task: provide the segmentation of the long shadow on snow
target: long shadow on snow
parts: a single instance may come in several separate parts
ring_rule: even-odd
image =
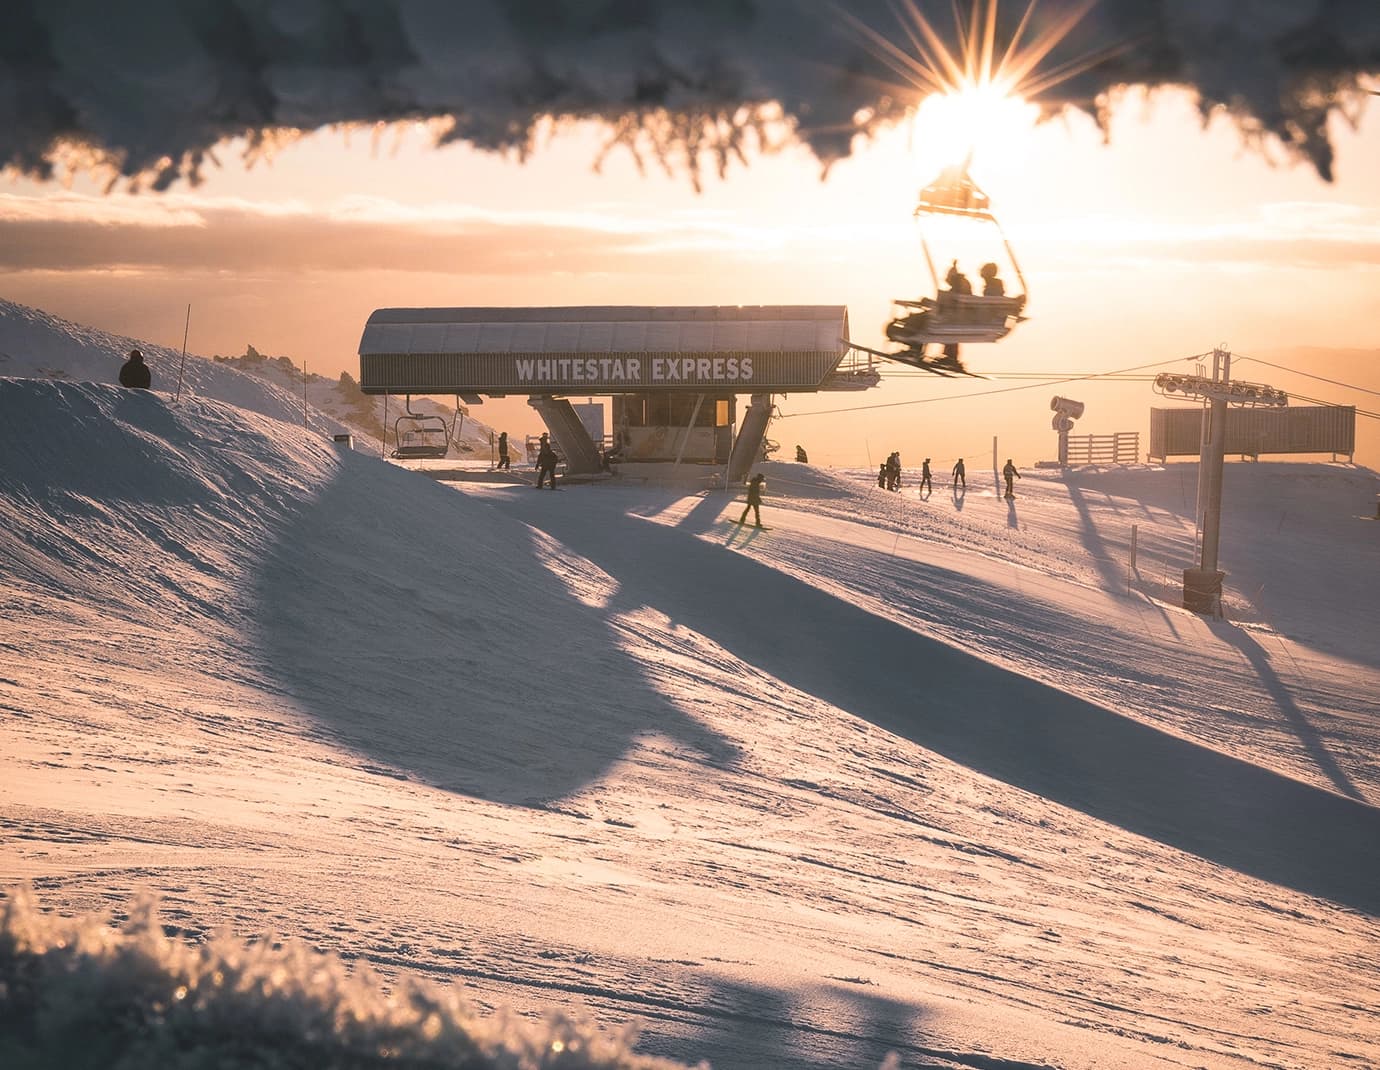
[[[346,453],[341,474],[279,534],[256,590],[264,660],[272,677],[322,725],[322,739],[354,750],[361,766],[384,774],[413,776],[435,786],[502,803],[540,807],[576,791],[602,775],[640,732],[656,731],[705,752],[711,762],[732,762],[736,749],[677,710],[642,680],[638,664],[621,652],[607,625],[608,611],[582,604],[541,560],[548,553],[529,528],[514,523],[484,503],[359,454]]]
[[[1380,810],[1159,731],[882,619],[775,570],[696,537],[702,515],[674,530],[609,511],[569,511],[541,519],[550,534],[618,577],[627,598],[656,607],[680,624],[696,629],[744,660],[798,688],[978,771],[1216,863],[1368,912],[1380,915]],[[528,512],[519,498],[507,504],[518,516]],[[877,665],[897,667],[879,674]]]

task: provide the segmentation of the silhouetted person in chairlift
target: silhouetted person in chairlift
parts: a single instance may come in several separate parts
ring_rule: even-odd
[[[971,295],[973,291],[971,282],[964,273],[959,270],[956,259],[954,259],[946,275],[945,280],[950,292],[954,294]]]
[[[966,491],[966,471],[963,459],[960,456],[953,468],[951,476],[951,481],[956,494],[959,487]]]
[[[760,515],[760,508],[764,478],[763,474],[759,473],[753,476],[748,485],[747,492],[746,506],[738,523],[741,525],[746,523],[746,519],[749,511],[754,512],[755,527],[763,527]]]
[[[151,389],[151,371],[144,361],[143,355],[139,349],[135,348],[130,351],[128,359],[121,368],[119,374],[119,382],[124,388]]]
[[[541,437],[536,467],[538,475],[537,488],[541,489],[547,476],[550,480],[550,489],[556,489],[555,480],[556,476],[557,456],[550,444],[548,435],[544,433]]]
[[[931,471],[930,465],[931,463],[930,458],[926,457],[923,462],[920,483],[920,493],[932,492]]]
[[[1005,296],[1005,289],[1003,281],[998,277],[998,266],[992,262],[983,264],[980,270],[980,275],[983,281],[983,297],[996,297]]]
[[[510,458],[508,442],[508,436],[507,431],[500,433],[498,441],[498,461],[496,466],[498,470],[510,470]]]

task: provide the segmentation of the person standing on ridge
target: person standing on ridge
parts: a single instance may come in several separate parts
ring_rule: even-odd
[[[508,434],[506,431],[500,433],[498,441],[498,462],[496,466],[498,470],[510,470],[510,457],[508,443]]]
[[[930,458],[926,457],[923,462],[919,489],[921,494],[928,492],[932,493]]]
[[[1014,465],[1012,459],[1008,458],[1002,471],[1005,481],[1006,486],[1005,493],[1005,498],[1010,499],[1014,499],[1013,483],[1013,479],[1022,478]]]
[[[550,489],[556,489],[555,481],[556,477],[557,456],[550,444],[548,435],[544,433],[540,439],[540,446],[537,459],[538,480],[536,485],[538,489],[542,488],[545,479],[549,474],[550,480]]]
[[[151,371],[144,361],[143,355],[137,347],[130,351],[128,359],[119,371],[119,382],[124,388],[151,389]]]
[[[888,466],[885,461],[879,466],[878,481],[879,488],[886,489],[888,480],[887,478],[888,470]]]
[[[956,488],[960,486],[966,491],[966,471],[963,459],[960,456],[954,466],[951,476],[951,483]]]
[[[754,514],[755,520],[754,527],[763,527],[760,515],[760,508],[764,476],[760,473],[756,473],[749,482],[747,490],[747,503],[738,523],[741,525],[746,523],[747,515],[750,509]]]

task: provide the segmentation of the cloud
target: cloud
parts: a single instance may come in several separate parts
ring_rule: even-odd
[[[540,274],[577,264],[582,271],[627,272],[634,256],[638,270],[647,270],[655,257],[671,268],[679,254],[760,250],[765,241],[761,233],[711,219],[641,218],[584,212],[494,212],[460,204],[404,205],[383,199],[351,197],[313,209],[299,203],[252,203],[233,198],[202,198],[174,193],[154,198],[115,193],[103,198],[64,193],[44,199],[0,194],[0,273],[108,271],[272,273],[390,271],[476,275]]]
[[[848,155],[855,135],[900,118],[916,100],[858,24],[907,48],[906,9],[890,0],[848,0],[847,9],[815,0],[318,0],[134,0],[116,5],[104,0],[10,0],[0,44],[0,165],[48,178],[60,157],[86,165],[102,158],[124,176],[149,175],[155,189],[195,176],[207,152],[226,138],[335,124],[447,117],[444,137],[488,149],[529,151],[534,129],[548,116],[606,120],[612,133],[693,174],[703,152],[725,164],[763,118],[778,113],[824,163]],[[1227,108],[1247,133],[1272,136],[1331,178],[1330,115],[1359,106],[1361,81],[1380,69],[1380,3],[1358,0],[1102,0],[1077,19],[1087,0],[1045,0],[1033,6],[1022,39],[1035,40],[1069,20],[1073,27],[1040,63],[1041,72],[1079,72],[1042,88],[1037,100],[1049,111],[1073,106],[1099,114],[1110,93],[1125,85],[1186,85],[1197,91],[1202,109]],[[1011,40],[1027,6],[1013,1],[1000,8],[998,42]],[[943,12],[934,25],[955,52],[959,35],[946,4],[924,4]]]
[[[455,202],[404,204],[381,197],[347,197],[313,207],[297,201],[264,202],[172,192],[162,196],[57,194],[40,198],[0,193],[0,273],[109,271],[174,275],[231,273],[267,277],[320,271],[353,273],[383,271],[463,277],[545,276],[562,271],[611,274],[674,273],[712,253],[723,266],[812,261],[849,243],[866,242],[878,256],[911,257],[910,237],[883,223],[869,228],[827,220],[800,220],[778,225],[747,226],[706,213],[629,215],[617,206],[608,211],[492,210]],[[1380,216],[1373,210],[1335,202],[1270,203],[1243,215],[1208,223],[1106,216],[1023,223],[1011,232],[1027,253],[1048,264],[1131,258],[1146,264],[1182,262],[1317,268],[1380,265]]]

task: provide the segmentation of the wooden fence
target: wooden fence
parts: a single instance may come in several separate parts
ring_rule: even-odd
[[[1071,465],[1135,464],[1139,457],[1139,432],[1120,432],[1106,435],[1070,435],[1068,439],[1068,453],[1067,462]]]

